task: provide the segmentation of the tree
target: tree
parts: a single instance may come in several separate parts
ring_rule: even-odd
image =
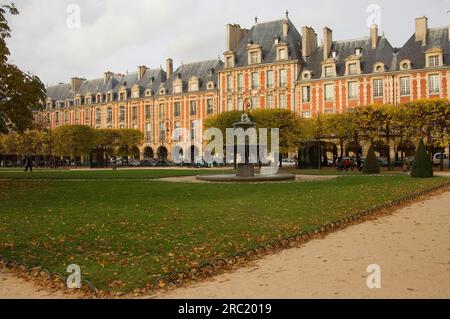
[[[0,132],[5,133],[11,130],[23,132],[26,128],[31,128],[33,125],[33,111],[38,110],[42,108],[42,103],[45,99],[46,93],[44,86],[38,77],[22,72],[17,66],[7,63],[10,52],[6,45],[6,39],[11,36],[10,30],[5,15],[8,14],[15,15],[20,14],[14,4],[9,5],[1,5],[0,8]]]
[[[68,126],[62,126],[57,128],[52,131],[52,137],[53,149],[55,154],[61,156],[68,156],[72,157],[88,155],[95,146],[97,141],[97,133],[95,129],[89,126],[79,125],[70,125]]]
[[[351,142],[357,142],[359,133],[357,122],[355,119],[355,114],[351,112],[344,112],[346,113],[333,114],[322,116],[323,134],[327,137],[331,138],[335,138],[339,140],[340,150],[340,157],[344,157],[344,144]]]
[[[380,173],[380,169],[378,160],[375,154],[373,145],[371,145],[368,152],[367,156],[364,162],[363,173],[366,174],[378,174]]]
[[[128,163],[128,156],[133,154],[132,153],[132,149],[136,147],[141,144],[143,139],[144,139],[144,136],[142,132],[136,129],[123,129],[119,130],[119,144],[120,146],[118,151],[119,155],[126,156],[127,158],[127,165]]]
[[[413,163],[411,171],[411,177],[418,178],[429,178],[433,177],[433,172],[432,163],[426,149],[423,139],[421,139],[419,143]]]

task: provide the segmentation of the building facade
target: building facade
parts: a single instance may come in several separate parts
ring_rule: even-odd
[[[288,109],[305,117],[312,117],[326,113],[341,113],[360,106],[375,104],[397,104],[424,98],[450,98],[450,13],[448,26],[440,28],[428,28],[428,18],[422,17],[415,19],[415,32],[401,48],[394,48],[374,24],[370,29],[370,34],[366,37],[354,40],[334,41],[332,30],[325,26],[323,32],[323,43],[319,45],[316,31],[306,26],[299,32],[286,14],[284,19],[261,23],[256,20],[252,28],[246,29],[234,24],[227,25],[227,40],[223,63],[221,59],[184,64],[174,70],[172,60],[167,58],[165,70],[138,66],[136,72],[126,74],[104,73],[103,78],[92,80],[72,78],[69,83],[48,87],[45,109],[35,114],[36,122],[51,128],[74,124],[89,125],[96,128],[135,128],[141,130],[145,137],[137,157],[171,157],[170,151],[173,145],[178,142],[178,132],[183,129],[190,134],[192,140],[202,136],[203,120],[217,113],[233,110],[242,110],[245,104],[257,108],[281,108]]]

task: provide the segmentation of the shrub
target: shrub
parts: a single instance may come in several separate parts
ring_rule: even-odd
[[[380,173],[380,169],[378,160],[375,154],[373,145],[371,145],[364,163],[363,172],[365,174],[378,174]]]
[[[433,172],[432,163],[429,156],[428,152],[426,150],[425,145],[422,138],[418,146],[412,167],[411,172],[411,176],[415,178],[429,178],[433,177]]]

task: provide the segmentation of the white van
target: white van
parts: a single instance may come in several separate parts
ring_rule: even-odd
[[[440,153],[438,153],[433,156],[433,165],[440,165],[440,162],[443,155],[444,161],[444,167],[449,167],[449,155],[445,153],[444,154]]]

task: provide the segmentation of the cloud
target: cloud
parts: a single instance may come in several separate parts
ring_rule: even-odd
[[[395,2],[384,0],[372,1],[349,0],[344,3],[328,0],[304,3],[297,0],[255,0],[249,1],[227,0],[216,1],[204,0],[130,0],[16,0],[21,15],[8,18],[12,28],[12,38],[7,41],[12,53],[10,60],[24,69],[38,75],[47,84],[66,82],[73,76],[81,76],[89,78],[98,78],[107,70],[118,72],[134,71],[138,65],[144,64],[150,67],[160,67],[168,56],[174,58],[175,65],[200,60],[213,59],[225,51],[226,38],[225,27],[227,23],[238,23],[245,27],[252,27],[256,14],[262,22],[282,18],[286,9],[290,10],[290,17],[300,31],[302,25],[312,25],[321,39],[322,29],[326,24],[333,29],[335,39],[343,39],[368,36],[366,24],[367,16],[366,7],[372,3],[378,3],[382,9],[383,28],[393,45],[400,46],[414,33],[414,16],[429,15],[431,25],[447,25],[446,1],[434,0],[426,2],[400,0]],[[66,12],[71,3],[80,7],[80,29],[69,29],[67,22],[74,12]],[[402,10],[406,4],[408,11]]]

